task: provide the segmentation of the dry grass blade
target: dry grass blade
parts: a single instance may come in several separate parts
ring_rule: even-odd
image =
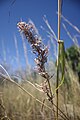
[[[43,93],[44,93],[44,91],[40,89],[38,87],[37,88],[35,83],[35,85],[31,82],[27,80],[25,80],[25,81],[35,88],[37,90]]]
[[[74,25],[62,15],[61,16],[65,22],[66,22],[73,28],[80,34],[80,32],[79,28]]]
[[[55,33],[51,27],[48,21],[44,15],[43,19],[51,33],[52,33],[53,36],[57,43],[57,37]],[[50,33],[49,32],[49,34],[50,34]]]
[[[78,49],[79,47],[79,45],[77,40],[75,36],[73,38],[72,36],[68,30],[67,29],[66,25],[64,24],[62,24],[66,32],[69,37],[77,47]]]
[[[19,57],[19,53],[18,44],[16,36],[14,36],[14,39],[16,51],[16,55],[17,63],[19,67],[19,68],[21,72],[21,66]]]
[[[26,70],[28,68],[29,70],[30,66],[29,61],[28,62],[27,50],[25,41],[23,36],[21,34],[23,46],[24,51],[24,55],[26,63]]]

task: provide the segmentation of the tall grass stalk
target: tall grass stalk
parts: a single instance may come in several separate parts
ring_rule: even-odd
[[[21,66],[20,62],[19,53],[18,44],[16,36],[14,36],[15,47],[16,51],[16,55],[17,63],[19,67],[20,72],[21,74]]]
[[[29,63],[28,56],[27,49],[24,37],[22,36],[24,35],[21,35],[22,39],[23,47],[24,51],[24,55],[26,63],[26,72],[28,72],[29,72],[30,75],[30,70],[31,67]],[[27,70],[28,70],[28,71],[27,71]]]
[[[74,25],[66,18],[62,15],[61,14],[61,19],[62,17],[65,22],[66,22],[74,29],[80,34],[80,31],[78,27]]]
[[[61,16],[60,18],[61,10],[61,0],[58,0],[58,50],[57,63],[57,77],[56,84],[56,88],[58,88],[59,83],[59,64],[60,50],[60,24]],[[58,89],[56,91],[56,102],[57,108],[56,112],[57,110],[56,115],[56,120],[58,120],[58,105],[59,107],[58,103],[59,105],[58,100]]]

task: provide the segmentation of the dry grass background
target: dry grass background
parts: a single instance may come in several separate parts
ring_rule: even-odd
[[[42,105],[39,103],[34,99],[28,95],[26,94],[19,88],[15,85],[5,80],[3,84],[4,85],[0,85],[0,105],[0,119],[2,120],[2,117],[5,117],[5,111],[10,120],[28,120],[26,119],[33,120],[50,120],[54,119],[53,111],[52,111],[44,106],[42,110]],[[80,86],[78,82],[77,77],[73,72],[72,70],[68,68],[69,76],[70,74],[71,79],[68,84],[63,83],[65,84],[59,89],[59,108],[70,118],[68,119],[75,120],[79,120],[80,118],[80,96],[79,98],[80,92]],[[42,101],[46,98],[46,95],[43,93],[35,89],[35,88],[25,81],[19,84],[23,87],[33,95],[37,98]],[[42,78],[38,76],[37,76],[36,80],[39,85],[42,81]],[[51,105],[47,99],[46,100],[45,104],[46,104],[51,107]],[[31,83],[35,84],[35,79],[34,81],[32,77]],[[54,96],[54,104],[55,102],[55,94]],[[4,107],[4,110],[3,107],[1,105],[5,106]],[[62,119],[60,116],[59,118],[62,120]],[[52,85],[56,85],[54,84],[52,83]],[[52,80],[53,82],[53,79]],[[67,80],[68,82],[68,79]],[[55,86],[54,87],[55,89]]]

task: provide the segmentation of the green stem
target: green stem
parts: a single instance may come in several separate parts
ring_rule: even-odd
[[[60,43],[58,43],[58,53],[57,66],[57,77],[56,88],[58,88],[59,83],[59,62],[60,50]],[[56,103],[57,107],[56,114],[56,119],[58,120],[58,89],[56,91]]]

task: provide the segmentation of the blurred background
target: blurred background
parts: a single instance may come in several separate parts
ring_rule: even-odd
[[[52,85],[52,89],[54,90],[56,85],[56,69],[57,49],[57,45],[56,40],[57,36],[57,21],[58,23],[57,11],[58,1],[56,0],[4,0],[0,0],[0,65],[2,65],[7,71],[13,80],[19,84],[27,90],[33,95],[42,101],[46,98],[45,94],[38,91],[34,88],[36,84],[41,85],[41,83],[46,80],[43,78],[35,72],[34,68],[36,65],[34,61],[35,57],[36,57],[32,52],[30,45],[25,37],[20,33],[18,28],[17,27],[17,23],[21,21],[26,22],[26,23],[30,20],[33,22],[37,29],[41,38],[43,43],[49,48],[48,59],[46,66],[46,71],[51,75],[55,74],[51,80]],[[61,13],[62,11],[61,20],[61,38],[64,42],[65,48],[65,56],[66,60],[65,65],[66,66],[65,73],[65,81],[63,85],[59,90],[59,106],[62,111],[68,116],[70,120],[80,120],[80,0],[62,0],[61,7]],[[0,66],[0,120],[4,120],[3,119],[6,114],[9,118],[9,120],[28,120],[26,119],[33,120],[50,120],[54,119],[53,112],[46,108],[45,107],[43,111],[41,111],[41,105],[38,103],[28,95],[25,95],[21,90],[11,83],[1,77],[1,74],[6,74],[2,68]],[[47,99],[45,103],[51,107],[51,103],[50,105]],[[56,100],[54,94],[54,104]],[[50,25],[52,29],[50,29],[48,25]],[[62,120],[61,116],[59,120]],[[54,33],[55,35],[56,37],[54,37]]]

